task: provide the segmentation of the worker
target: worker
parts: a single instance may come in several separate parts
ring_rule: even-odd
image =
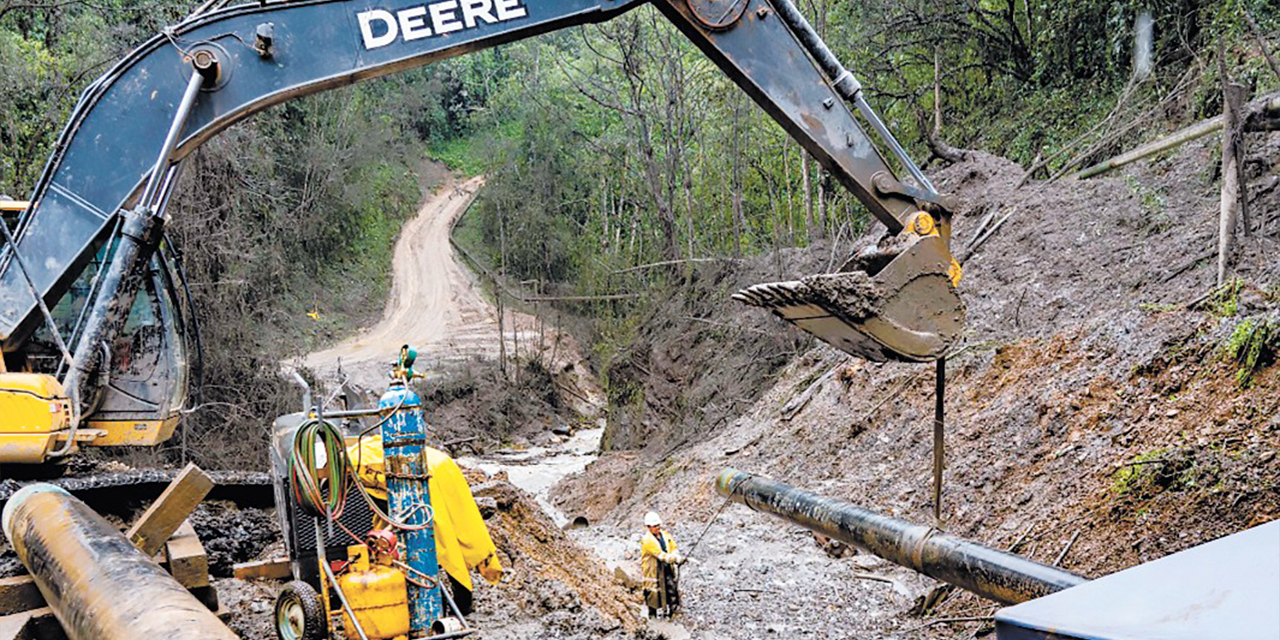
[[[641,540],[641,569],[644,582],[644,594],[648,615],[652,618],[660,615],[671,617],[679,605],[677,566],[684,563],[685,559],[679,554],[674,537],[662,528],[662,519],[656,512],[650,511],[643,518],[647,530]]]
[[[455,461],[444,452],[424,446],[429,475],[428,486],[434,518],[433,522],[438,563],[448,576],[455,603],[464,616],[471,614],[474,589],[469,570],[475,569],[491,584],[498,584],[503,571],[496,549],[464,476]],[[348,455],[363,485],[375,499],[385,503],[388,498],[384,462],[384,452],[380,436],[367,436],[348,446]]]

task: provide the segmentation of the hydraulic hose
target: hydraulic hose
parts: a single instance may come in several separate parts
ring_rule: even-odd
[[[305,513],[316,518],[337,522],[344,510],[350,488],[354,486],[374,514],[394,528],[402,530],[417,530],[429,527],[433,519],[433,513],[429,513],[424,524],[412,525],[394,519],[380,507],[360,482],[357,466],[351,463],[343,436],[334,424],[319,418],[308,418],[298,429],[294,436],[292,453],[288,462],[288,473],[292,495]],[[323,453],[317,453],[322,446]]]

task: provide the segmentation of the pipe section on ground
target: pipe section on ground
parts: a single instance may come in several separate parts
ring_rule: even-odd
[[[769,513],[864,550],[887,560],[1000,603],[1014,604],[1030,600],[1084,583],[1086,579],[1070,572],[1038,563],[1019,556],[989,548],[942,532],[936,528],[915,524],[868,510],[849,503],[823,497],[778,481],[727,468],[716,479],[716,493],[753,509]]]
[[[136,548],[116,528],[74,496],[54,485],[39,483],[22,488],[9,499],[0,518],[6,536],[71,640],[136,640],[144,638],[164,638],[168,640],[232,640],[238,637],[162,568]]]

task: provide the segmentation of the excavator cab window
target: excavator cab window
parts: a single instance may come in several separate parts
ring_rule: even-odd
[[[111,346],[111,365],[98,419],[151,421],[171,418],[181,408],[187,397],[192,326],[185,290],[165,251],[161,251],[153,258],[121,333]],[[64,339],[75,345],[101,263],[114,249],[114,245],[104,243],[51,312]],[[42,324],[33,334],[29,342],[25,367],[32,371],[61,375],[66,371],[49,328]]]
[[[160,420],[169,418],[182,408],[187,392],[187,364],[189,349],[181,329],[183,323],[176,302],[176,290],[160,254],[151,260],[143,287],[139,291],[121,333],[111,348],[112,358],[107,391],[99,411],[99,416],[112,419],[143,420]]]

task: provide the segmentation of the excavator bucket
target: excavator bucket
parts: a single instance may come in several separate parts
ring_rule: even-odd
[[[913,242],[881,268],[873,272],[866,269],[866,261],[852,260],[837,273],[808,276],[800,280],[759,284],[733,294],[733,299],[765,309],[849,354],[879,362],[891,360],[917,362],[933,360],[943,356],[959,339],[964,324],[965,308],[956,290],[952,274],[952,261],[944,240],[936,235],[912,238]]]

